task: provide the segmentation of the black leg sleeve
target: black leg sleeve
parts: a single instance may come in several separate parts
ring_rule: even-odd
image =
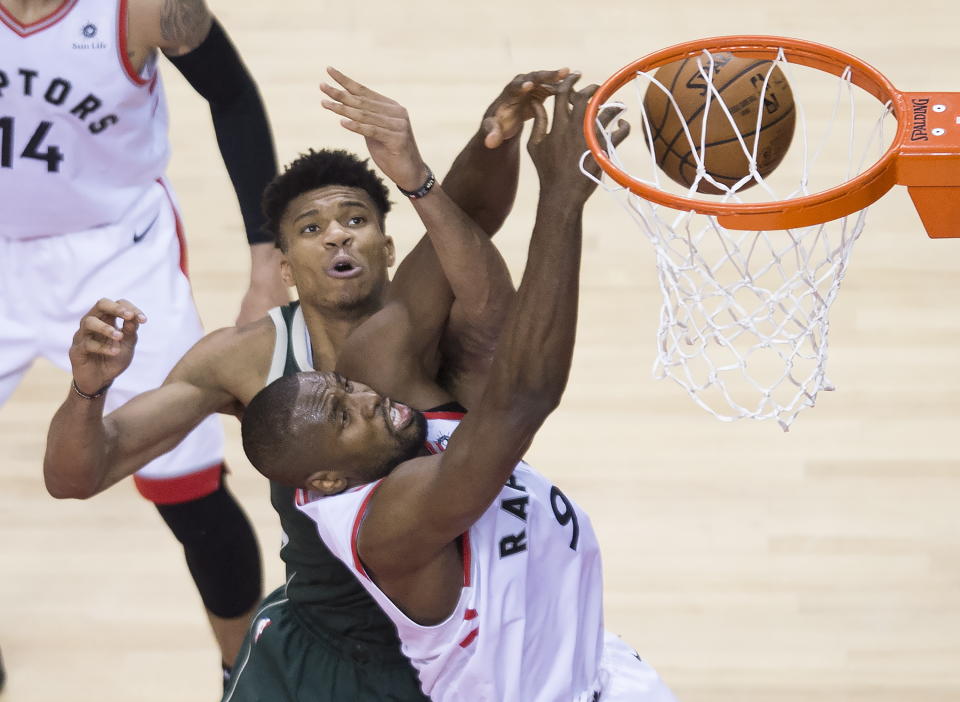
[[[220,487],[210,495],[188,502],[169,505],[156,505],[159,513],[183,546],[187,564],[206,608],[217,617],[234,618],[250,610],[260,600],[262,584],[260,552],[251,525],[236,500],[221,481]]]

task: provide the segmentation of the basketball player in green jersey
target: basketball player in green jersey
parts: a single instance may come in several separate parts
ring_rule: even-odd
[[[237,664],[250,667],[226,693],[229,699],[397,700],[422,699],[413,669],[401,655],[393,626],[347,570],[322,545],[315,531],[295,509],[292,492],[272,485],[272,497],[288,540],[281,553],[288,565],[288,587],[267,599],[267,622],[259,615]],[[449,275],[472,273],[471,289],[493,298],[513,295],[503,264],[485,235],[498,229],[509,210],[516,189],[520,128],[567,73],[550,71],[518,76],[489,107],[479,130],[455,162],[443,186],[426,187],[433,179],[421,162],[406,158],[415,146],[403,108],[390,120],[405,137],[385,145],[384,157],[396,161],[395,146],[415,168],[385,169],[405,193],[429,195],[413,200],[423,220],[444,230],[431,233],[460,242],[482,269],[466,268],[424,239],[405,259],[393,283],[415,286],[426,309],[441,304],[450,310],[445,347],[458,349],[457,362],[436,361],[436,373],[453,380],[454,396],[466,397],[470,366],[482,367],[489,359],[505,305],[491,305],[480,316],[462,312],[443,273],[453,260]],[[298,285],[302,325],[298,339],[313,367],[331,369],[354,330],[383,305],[394,254],[392,241],[382,231],[388,204],[385,189],[364,165],[343,152],[323,152],[302,158],[274,183],[265,199],[269,217],[272,193],[279,206],[271,219],[284,252],[283,269],[287,282]],[[265,384],[279,337],[270,317],[250,325],[210,333],[183,358],[162,387],[139,396],[104,419],[101,400],[69,395],[50,426],[44,476],[51,489],[103,490],[179,440],[197,421],[214,412],[237,414]],[[75,381],[81,388],[98,388],[111,382],[129,363],[144,315],[129,301],[101,300],[81,322],[71,353]],[[268,660],[259,674],[270,676],[270,650],[288,659],[294,649],[302,656],[301,674],[284,681],[260,680],[247,653],[264,649]],[[332,77],[353,92],[358,85],[334,71]],[[479,237],[472,219],[484,230]]]

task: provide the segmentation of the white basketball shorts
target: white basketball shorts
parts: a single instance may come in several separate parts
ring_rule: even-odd
[[[165,183],[157,181],[119,223],[80,232],[26,240],[0,239],[0,404],[4,404],[34,360],[42,356],[69,372],[68,350],[82,317],[100,298],[127,299],[144,311],[149,321],[140,327],[135,355],[130,367],[116,379],[107,396],[106,408],[109,412],[139,393],[159,386],[176,363],[203,334],[186,273],[186,252],[179,215]],[[219,417],[206,418],[176,449],[144,466],[135,476],[137,487],[146,498],[162,505],[200,498],[218,488],[222,471],[223,435]]]
[[[641,659],[635,651],[618,637],[605,631],[604,647],[600,662],[599,689],[598,702],[676,702],[675,697],[653,667]]]

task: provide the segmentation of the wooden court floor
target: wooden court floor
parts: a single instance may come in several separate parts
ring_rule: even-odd
[[[650,378],[659,301],[652,251],[629,218],[603,192],[595,195],[586,215],[581,318],[575,365],[565,401],[538,437],[528,459],[590,511],[604,549],[607,627],[629,640],[687,702],[942,702],[960,700],[960,398],[960,241],[928,241],[904,192],[894,192],[874,207],[831,316],[830,376],[837,386],[785,434],[774,424],[721,424],[692,404],[675,386]],[[320,108],[317,87],[325,65],[334,65],[409,107],[424,157],[439,173],[445,169],[503,83],[519,71],[570,65],[595,82],[635,57],[672,43],[714,34],[759,33],[796,36],[843,48],[882,69],[900,89],[960,90],[955,47],[960,8],[943,0],[924,5],[815,0],[801,4],[747,1],[734,4],[552,1],[464,3],[230,2],[211,0],[260,83],[284,163],[309,146],[363,147]],[[218,657],[176,545],[156,514],[127,482],[87,502],[54,502],[42,487],[40,466],[47,423],[69,384],[66,374],[38,362],[0,416],[0,643],[10,676],[3,702],[213,700],[218,696]],[[247,268],[238,215],[214,142],[205,104],[166,66],[174,151],[170,174],[185,212],[196,299],[209,329],[233,323]],[[232,486],[259,530],[269,588],[280,584],[279,533],[264,483],[241,456],[236,422],[226,421]],[[519,278],[535,205],[535,179],[527,162],[516,210],[497,240]],[[387,226],[405,252],[421,232],[409,206],[399,200]]]

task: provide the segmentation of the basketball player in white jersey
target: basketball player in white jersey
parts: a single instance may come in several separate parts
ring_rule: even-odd
[[[444,383],[469,395],[468,367],[489,365],[489,350],[502,322],[502,308],[493,303],[497,289],[505,287],[508,302],[514,291],[502,263],[487,238],[500,227],[510,209],[517,186],[521,127],[568,71],[536,71],[513,79],[487,109],[480,126],[456,160],[442,186],[424,170],[403,108],[383,99],[395,129],[383,152],[402,168],[381,164],[398,186],[415,196],[428,182],[434,185],[412,201],[424,220],[438,225],[432,235],[459,234],[461,246],[433,248],[426,236],[405,258],[392,282],[386,274],[394,249],[383,228],[389,205],[387,189],[365,164],[346,152],[312,152],[298,159],[272,182],[264,198],[269,227],[282,247],[284,274],[297,285],[300,301],[283,309],[294,317],[288,342],[298,363],[331,370],[345,347],[361,343],[378,355],[375,329],[355,338],[355,334],[384,304],[387,290],[403,291],[418,302],[416,313],[447,321],[443,339],[455,346],[453,363],[443,363]],[[323,547],[311,522],[295,509],[294,490],[271,484],[271,494],[287,539],[281,554],[287,564],[288,583],[267,598],[262,608],[270,611],[272,624],[252,626],[226,698],[234,702],[266,699],[311,702],[423,700],[413,669],[401,654],[393,626],[349,572]],[[274,313],[256,323],[212,332],[192,348],[161,385],[103,417],[103,397],[87,401],[69,394],[51,423],[44,468],[49,489],[104,490],[180,440],[194,425],[216,412],[238,414],[278,368],[283,372],[289,333]],[[82,387],[106,384],[123,372],[134,353],[142,318],[133,302],[102,300],[83,316],[71,350],[74,377]],[[486,299],[486,310],[460,313],[457,300]],[[333,78],[361,93],[362,87],[333,70]],[[281,674],[296,656],[298,680]],[[477,331],[487,315],[497,318],[493,329]],[[481,228],[468,228],[456,202]],[[439,372],[436,358],[430,366],[435,377]]]
[[[443,321],[434,319],[434,334],[409,307],[410,317],[385,312],[403,300],[392,300],[364,325],[376,330],[381,348],[348,345],[338,361],[338,373],[302,373],[275,380],[248,405],[243,420],[244,447],[255,466],[273,480],[297,487],[300,509],[314,520],[326,546],[352,571],[396,625],[404,651],[416,666],[424,692],[437,702],[672,702],[673,696],[654,671],[616,637],[604,634],[599,547],[587,516],[557,488],[520,460],[540,425],[559,402],[570,370],[576,324],[582,208],[596,185],[577,171],[585,147],[581,129],[586,102],[596,86],[575,93],[571,76],[556,96],[552,131],[547,135],[545,115],[537,115],[529,147],[541,180],[540,200],[523,281],[503,330],[483,393],[468,415],[447,411],[422,413],[412,408],[432,389],[419,370]],[[364,103],[338,94],[340,115],[376,134],[385,121]],[[384,373],[380,357],[392,353],[409,361]],[[359,377],[396,392],[389,397],[347,377]],[[416,457],[425,439],[429,455]],[[622,124],[615,141],[627,136]]]
[[[159,384],[182,355],[202,334],[186,274],[187,255],[177,206],[164,174],[168,159],[167,108],[156,60],[161,50],[209,102],[223,159],[237,192],[252,256],[251,285],[241,305],[241,322],[259,317],[269,308],[288,299],[271,237],[261,232],[260,193],[276,172],[272,139],[257,89],[227,36],[201,0],[0,0],[0,255],[0,405],[8,398],[34,359],[42,356],[69,370],[68,351],[78,320],[93,300],[103,296],[136,298],[150,314],[151,326],[143,332],[137,363],[110,388],[75,384],[72,391],[79,399],[107,395],[107,408],[117,407],[138,393]],[[184,548],[186,559],[209,616],[226,668],[235,658],[250,612],[261,595],[259,552],[248,521],[223,484],[223,433],[215,418],[204,422],[175,449],[144,467],[134,478],[139,491],[156,506]],[[51,491],[57,497],[90,497],[92,490]]]

